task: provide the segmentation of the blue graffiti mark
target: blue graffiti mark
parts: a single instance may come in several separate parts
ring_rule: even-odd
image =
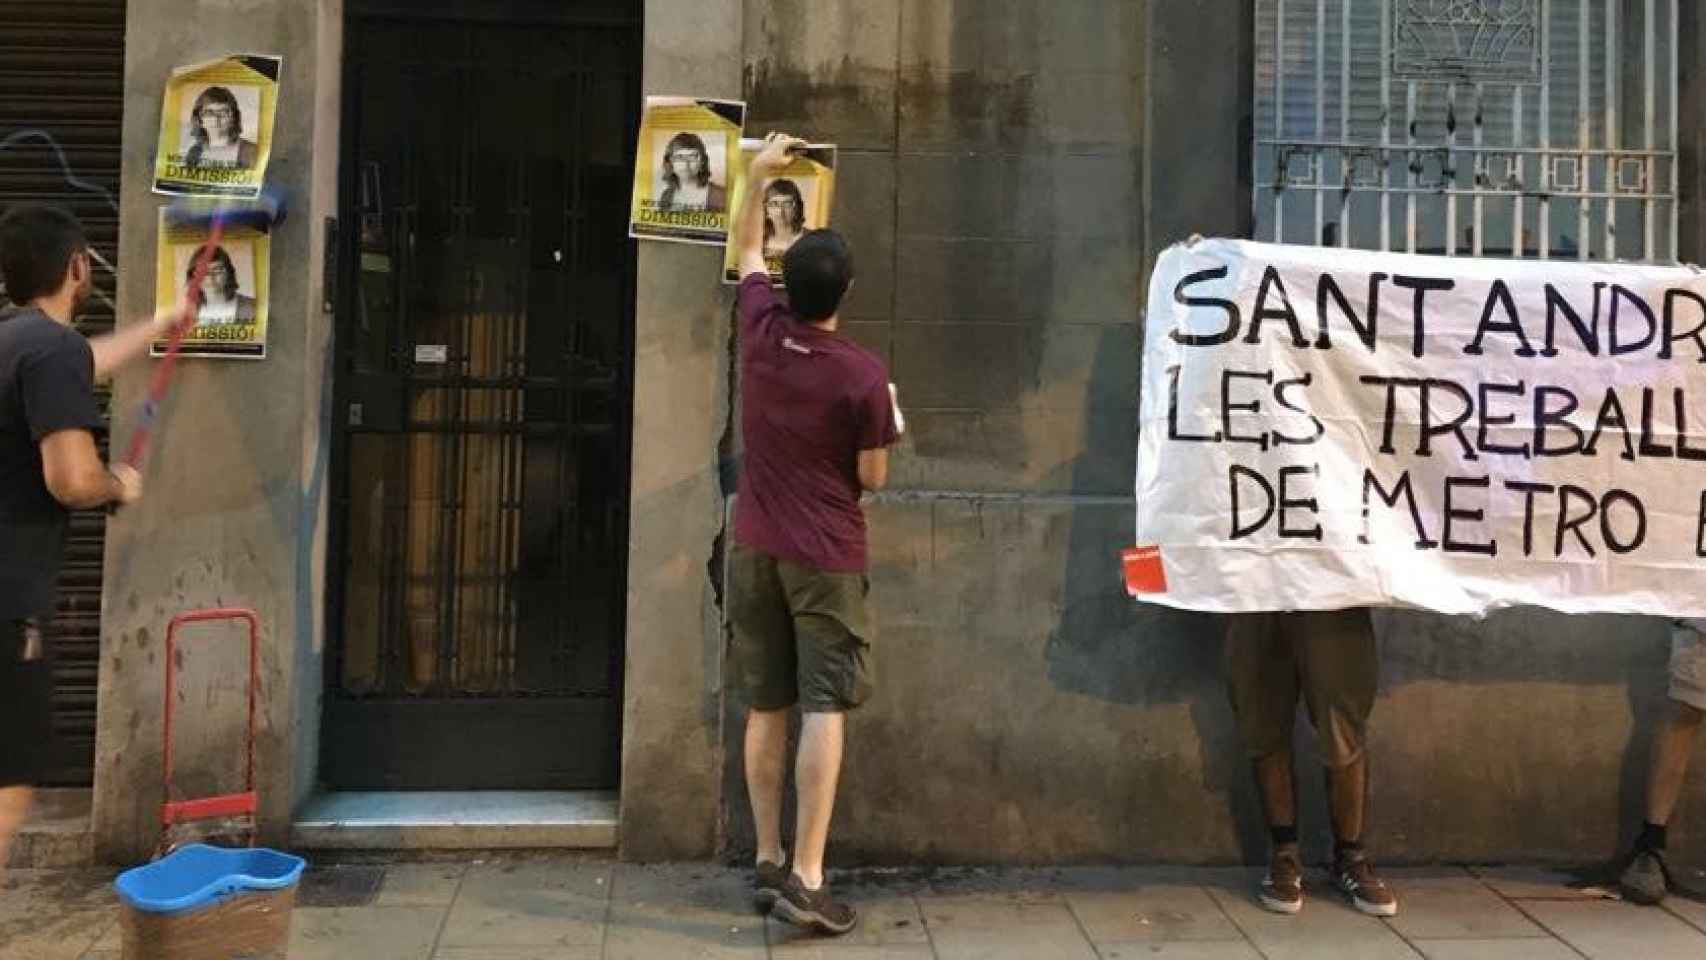
[[[119,204],[109,191],[99,185],[79,178],[73,169],[64,150],[52,135],[43,130],[33,128],[20,130],[4,138],[0,138],[0,152],[13,148],[29,140],[39,140],[45,143],[55,154],[67,184],[77,189],[100,196],[116,215],[120,209]]]
[[[21,130],[0,139],[0,152],[14,148],[27,141],[36,140],[44,142],[55,154],[67,184],[76,189],[98,195],[116,215],[121,208],[111,193],[99,185],[82,179],[76,175],[63,148],[52,135],[43,130],[31,128]],[[113,276],[117,276],[117,269],[103,257],[91,250],[95,260]],[[97,289],[93,292],[102,302],[116,313],[118,307],[107,294]],[[4,283],[0,280],[0,298],[4,295]]]
[[[319,414],[319,435],[314,463],[309,479],[298,500],[296,556],[297,581],[295,593],[296,629],[310,637],[318,627],[314,622],[313,591],[307,586],[313,580],[313,550],[320,519],[320,506],[329,466],[332,413],[330,384],[334,366],[332,349],[329,342],[323,356],[322,395]],[[0,153],[29,141],[40,141],[53,151],[67,184],[74,188],[100,197],[116,215],[120,210],[119,204],[110,192],[99,185],[78,177],[62,147],[52,135],[40,129],[23,129],[0,139]],[[152,423],[160,413],[159,405],[145,400],[141,414],[142,423]],[[117,565],[120,570],[128,568],[128,554],[119,558]],[[97,258],[102,266],[115,275],[117,271],[103,258]],[[310,645],[304,642],[298,650],[310,649]]]
[[[335,367],[333,345],[328,338],[322,359],[321,397],[315,458],[309,481],[300,497],[296,556],[297,580],[295,593],[296,627],[300,641],[297,648],[299,652],[313,650],[312,637],[324,625],[316,621],[315,589],[313,563],[314,546],[318,533],[322,495],[327,474],[331,443],[333,406],[331,385]],[[328,586],[323,577],[317,586],[323,591]]]

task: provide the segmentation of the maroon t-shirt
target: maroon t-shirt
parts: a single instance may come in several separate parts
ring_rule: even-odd
[[[740,283],[738,297],[741,334],[742,433],[744,453],[735,518],[735,537],[738,543],[829,572],[863,572],[866,568],[866,536],[857,471],[857,452],[889,446],[897,437],[886,369],[874,354],[838,335],[804,324],[776,297],[767,273],[751,273]]]

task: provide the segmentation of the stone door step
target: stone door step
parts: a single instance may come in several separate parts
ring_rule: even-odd
[[[311,850],[588,849],[613,849],[617,842],[617,794],[613,791],[505,791],[427,792],[332,792],[312,797],[299,812],[293,830],[293,847]]]
[[[87,788],[69,789],[38,789],[30,813],[23,823],[8,852],[6,868],[39,869],[89,866],[94,863],[94,848],[91,822],[92,790]]]

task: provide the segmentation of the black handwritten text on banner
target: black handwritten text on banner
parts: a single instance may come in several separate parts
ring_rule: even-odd
[[[1193,610],[1242,611],[1405,605],[1463,614],[1527,603],[1565,610],[1706,616],[1706,276],[1691,268],[1451,258],[1207,240],[1166,250],[1150,279],[1136,485],[1138,545],[1158,545],[1169,589],[1146,599]]]

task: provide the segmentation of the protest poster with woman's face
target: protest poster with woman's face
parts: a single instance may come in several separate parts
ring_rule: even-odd
[[[781,282],[783,257],[804,232],[829,227],[834,191],[836,147],[832,144],[810,144],[777,175],[763,186],[764,229],[763,250],[769,272],[775,282]],[[759,139],[742,139],[740,146],[740,156],[735,176],[735,188],[731,196],[731,207],[738,209],[748,185],[746,175],[751,161],[763,144]],[[739,283],[738,254],[731,240],[725,251],[725,283]]]
[[[812,203],[818,190],[817,177],[782,177],[771,181],[765,188],[764,204],[765,214],[764,239],[764,253],[766,257],[781,257],[808,230],[819,228],[822,224],[817,221],[817,212]]]
[[[648,97],[643,115],[636,162],[629,235],[636,238],[723,244],[726,239],[730,217],[729,185],[734,153],[744,119],[745,105],[739,102],[673,97]]]
[[[228,225],[218,243],[211,243],[206,223],[176,222],[168,210],[161,210],[157,260],[156,303],[189,303],[194,310],[195,324],[184,334],[180,355],[188,357],[265,358],[268,320],[270,237],[266,232],[236,224]],[[163,354],[166,344],[160,341],[151,348],[156,357]],[[205,258],[205,269],[198,269]]]
[[[155,161],[154,192],[169,195],[253,199],[259,196],[270,156],[282,59],[269,56],[239,55],[175,69],[166,84]]]
[[[258,157],[258,146],[254,131],[260,116],[261,91],[257,86],[246,84],[208,84],[186,86],[183,123],[179,142],[183,164],[192,167],[223,169],[252,169]]]
[[[173,255],[178,267],[177,274],[181,278],[177,293],[179,301],[189,292],[197,306],[197,327],[255,322],[257,311],[256,284],[254,278],[254,252],[252,242],[239,240],[223,242],[210,248],[207,267],[197,288],[190,287],[204,244],[183,244],[174,246]]]
[[[726,184],[728,135],[720,132],[696,133],[692,131],[677,131],[666,143],[662,152],[657,196],[659,208],[667,210],[690,210],[723,211],[727,209]]]

